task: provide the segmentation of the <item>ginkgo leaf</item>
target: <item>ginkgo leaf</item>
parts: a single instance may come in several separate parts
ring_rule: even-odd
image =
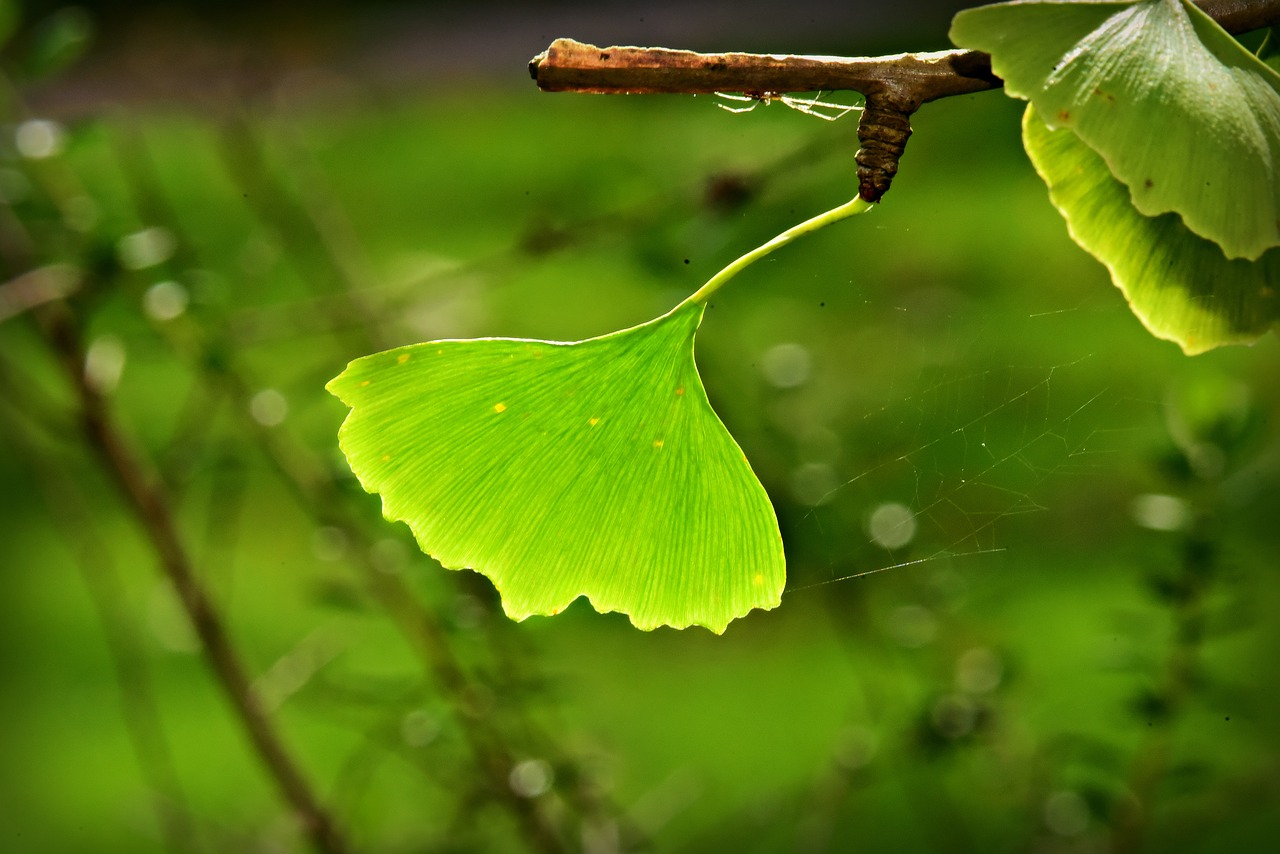
[[[1133,205],[1147,217],[1176,211],[1191,231],[1220,245],[1227,257],[1255,259],[1280,242],[1280,77],[1187,0],[1145,0],[1141,2],[1061,2],[1030,0],[964,10],[955,16],[950,35],[955,44],[991,53],[993,71],[1005,80],[1007,93],[1031,101],[1052,128],[1068,127],[1101,156],[1116,178],[1127,186]]]
[[[1191,232],[1174,213],[1147,218],[1130,205],[1126,188],[1114,178],[1099,156],[1068,129],[1052,130],[1042,121],[1034,104],[1028,106],[1023,121],[1023,142],[1035,168],[1048,185],[1052,201],[1066,219],[1073,239],[1107,266],[1116,285],[1123,291],[1133,311],[1155,336],[1176,342],[1190,355],[1225,344],[1250,343],[1266,332],[1280,316],[1280,248],[1267,251],[1259,260],[1227,259],[1217,245]]]
[[[617,333],[573,343],[502,338],[438,341],[408,346],[357,359],[326,387],[352,409],[339,431],[340,446],[365,489],[381,495],[386,518],[408,522],[422,549],[450,568],[472,568],[492,579],[511,618],[558,613],[582,595],[600,612],[623,611],[638,628],[704,626],[717,633],[753,608],[776,608],[786,579],[782,543],[773,508],[745,457],[709,404],[694,362],[694,337],[704,305],[687,301],[659,319]]]
[[[702,625],[717,633],[750,609],[777,607],[785,582],[784,554],[776,516],[746,458],[710,406],[694,362],[694,337],[708,299],[750,264],[806,234],[874,207],[858,196],[793,226],[728,264],[670,313],[637,327],[579,342],[510,339],[448,340],[408,346],[355,360],[326,387],[352,409],[339,431],[340,444],[366,491],[382,495],[384,516],[408,523],[422,549],[450,568],[474,568],[494,581],[508,615],[516,619],[559,612],[583,595],[600,611],[623,611],[640,629]]]

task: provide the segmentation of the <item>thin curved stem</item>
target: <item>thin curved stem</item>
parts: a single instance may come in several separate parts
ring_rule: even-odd
[[[790,228],[735,260],[721,270],[682,303],[704,303],[727,282],[748,266],[766,255],[804,235],[851,216],[862,213],[872,208],[875,204],[856,197],[847,202]]]

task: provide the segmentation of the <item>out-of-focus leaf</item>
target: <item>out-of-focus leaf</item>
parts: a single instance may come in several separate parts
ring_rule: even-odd
[[[1127,186],[1134,206],[1147,217],[1175,211],[1193,232],[1220,245],[1227,257],[1255,259],[1280,243],[1280,75],[1241,46],[1198,8],[1185,0],[1147,0],[1138,3],[1033,1],[998,4],[960,12],[954,19],[950,37],[959,45],[991,53],[993,70],[1005,80],[1009,94],[1030,100],[1052,128],[1069,128],[1100,155],[1115,176]]]
[[[1033,103],[1027,107],[1023,123],[1024,145],[1037,171],[1049,186],[1051,199],[1066,219],[1073,239],[1106,265],[1137,316],[1155,336],[1176,342],[1190,355],[1225,344],[1251,343],[1275,324],[1280,307],[1276,292],[1280,284],[1280,249],[1269,250],[1258,261],[1225,258],[1219,246],[1191,232],[1175,214],[1146,217],[1132,208],[1125,187],[1112,176],[1102,159],[1068,129],[1052,130],[1041,120]]]
[[[25,75],[31,79],[39,79],[60,73],[78,60],[90,45],[94,30],[92,20],[84,9],[77,7],[66,7],[55,12],[36,25],[32,34],[33,42],[24,64]]]
[[[16,29],[21,18],[20,11],[16,0],[0,0],[0,48],[6,44]]]
[[[786,577],[781,539],[773,508],[743,454],[711,408],[694,364],[693,340],[704,306],[688,301],[661,318],[621,332],[574,343],[516,339],[453,340],[411,345],[355,360],[327,388],[352,408],[340,431],[340,445],[366,490],[382,495],[384,516],[409,523],[422,549],[450,568],[474,568],[494,581],[509,617],[557,613],[583,595],[599,610],[625,612],[637,627],[704,625],[717,633],[751,609],[777,606]]]
[[[1257,53],[1259,59],[1274,71],[1280,72],[1280,28],[1270,27]]]

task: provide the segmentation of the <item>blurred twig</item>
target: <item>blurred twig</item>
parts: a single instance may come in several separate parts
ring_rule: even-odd
[[[3,417],[34,477],[52,521],[60,527],[77,564],[100,621],[106,645],[115,670],[124,722],[140,767],[149,787],[160,830],[170,852],[188,852],[201,849],[198,834],[165,737],[151,675],[143,651],[144,643],[136,627],[137,616],[126,607],[123,582],[106,546],[97,536],[91,512],[74,480],[49,462],[35,440],[21,435],[26,430],[13,419]],[[0,387],[6,400],[21,404],[25,399],[0,362]]]
[[[505,806],[524,827],[527,839],[539,850],[553,852],[565,849],[557,828],[535,801],[512,791],[508,778],[517,761],[515,751],[499,728],[478,712],[478,685],[461,663],[450,638],[438,619],[425,609],[402,579],[380,569],[372,555],[372,543],[360,518],[353,513],[328,470],[297,443],[288,440],[282,427],[268,427],[251,418],[253,386],[230,346],[216,359],[218,331],[189,329],[189,335],[181,335],[162,329],[174,350],[200,372],[208,387],[216,388],[227,398],[243,429],[262,452],[305,514],[320,525],[339,529],[348,540],[364,545],[351,551],[364,586],[410,642],[455,711],[455,719],[476,760],[490,795]],[[272,200],[263,212],[274,220],[298,221],[288,197],[273,182],[267,187],[254,182],[266,180],[256,137],[246,126],[224,131],[227,159],[249,156],[250,164],[229,164],[255,198]],[[178,222],[135,138],[126,156],[120,157],[136,201],[155,221]],[[328,251],[319,254],[319,264],[335,266],[323,275],[330,281],[346,281],[335,253]],[[373,320],[365,318],[360,330],[375,338]],[[181,252],[190,252],[188,241],[180,241]],[[325,242],[319,230],[314,239]]]
[[[506,245],[478,258],[441,264],[407,281],[393,284],[381,283],[369,291],[376,324],[382,327],[412,327],[405,319],[423,304],[423,292],[483,276],[489,288],[499,288],[511,279],[512,270],[526,271],[531,263],[544,261],[565,250],[587,248],[601,241],[653,228],[655,223],[691,217],[698,212],[720,220],[763,194],[781,175],[794,179],[797,169],[812,168],[819,159],[840,155],[829,136],[809,135],[797,146],[744,170],[714,172],[682,185],[664,186],[642,201],[626,201],[607,211],[580,216],[564,223],[531,222],[530,228]],[[227,334],[242,347],[301,335],[351,331],[353,327],[369,322],[345,293],[325,293],[272,305],[240,307],[227,321]],[[552,234],[551,246],[542,246],[537,241],[544,231]]]
[[[125,498],[126,504],[142,526],[201,643],[204,655],[259,757],[286,802],[292,807],[314,849],[325,854],[336,854],[348,850],[341,833],[280,738],[253,689],[245,667],[230,642],[223,620],[196,573],[172,516],[172,496],[144,457],[134,451],[126,434],[115,422],[104,398],[85,372],[85,354],[79,322],[69,302],[57,302],[32,311],[41,335],[61,367],[75,400],[76,415],[84,442]],[[40,186],[67,221],[73,221],[74,199],[82,193],[77,175],[57,157],[42,159],[36,171]],[[4,263],[11,276],[33,268],[37,260],[37,247],[17,216],[2,219]],[[13,111],[22,116],[27,111],[5,77],[0,76],[0,85]]]
[[[1217,566],[1217,540],[1211,515],[1200,511],[1183,540],[1180,564],[1166,594],[1170,601],[1174,632],[1173,642],[1155,689],[1143,699],[1140,711],[1148,720],[1148,734],[1131,762],[1127,797],[1117,805],[1111,818],[1110,850],[1115,854],[1135,854],[1144,850],[1146,836],[1159,786],[1169,768],[1173,746],[1173,728],[1195,691],[1198,675],[1198,660],[1205,631],[1206,601]]]
[[[221,617],[195,573],[172,518],[168,497],[162,484],[156,481],[112,418],[101,394],[92,385],[84,373],[84,351],[74,319],[63,305],[41,313],[42,329],[78,398],[80,419],[86,443],[124,496],[147,535],[202,644],[205,656],[258,754],[286,801],[291,805],[316,851],[334,854],[347,850],[342,836],[280,738],[252,688],[245,667],[232,646]]]
[[[298,183],[305,188],[302,203],[294,199],[267,158],[263,145],[245,112],[246,107],[240,106],[219,126],[223,160],[239,186],[245,189],[244,200],[263,223],[283,235],[290,246],[290,257],[309,255],[315,259],[317,277],[303,277],[347,297],[349,311],[362,321],[356,328],[368,338],[371,346],[377,346],[380,336],[378,323],[363,294],[371,278],[367,258],[344,214],[319,183],[313,165],[302,160],[292,164],[292,168],[307,170]]]

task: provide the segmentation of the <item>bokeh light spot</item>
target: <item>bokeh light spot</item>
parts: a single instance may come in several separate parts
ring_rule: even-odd
[[[401,733],[403,741],[410,747],[419,748],[427,746],[437,738],[441,730],[441,725],[439,719],[428,711],[421,709],[417,709],[406,714],[401,725]]]
[[[1139,525],[1149,529],[1161,531],[1176,531],[1185,528],[1190,520],[1190,509],[1185,501],[1173,496],[1158,494],[1145,494],[1135,497],[1130,508],[1133,520]]]
[[[554,777],[552,768],[546,761],[539,759],[530,759],[519,762],[511,771],[509,775],[509,784],[513,792],[522,797],[529,798],[534,798],[546,793],[551,787]]]
[[[957,689],[972,694],[981,694],[990,692],[1000,685],[1003,675],[1003,663],[996,653],[986,647],[974,647],[963,653],[957,663],[955,681]]]
[[[891,613],[888,623],[889,634],[901,646],[912,648],[921,647],[933,641],[938,632],[938,621],[931,611],[919,605],[905,605],[897,608]]]
[[[802,464],[793,471],[791,481],[792,491],[796,499],[801,503],[808,506],[818,506],[830,500],[839,484],[836,474],[829,464],[818,462]]]
[[[19,154],[28,159],[38,160],[56,156],[65,148],[66,132],[62,125],[54,121],[42,119],[31,119],[21,123],[16,129],[14,139],[15,146]]]
[[[108,334],[95,338],[86,351],[84,371],[86,380],[90,386],[100,393],[105,394],[110,393],[119,385],[127,359],[127,353],[121,338]]]
[[[117,257],[124,268],[131,270],[143,270],[157,265],[171,258],[177,247],[176,239],[169,229],[157,226],[144,229],[122,237],[117,244]]]
[[[1046,825],[1052,832],[1061,836],[1078,836],[1087,830],[1090,822],[1090,814],[1088,805],[1080,795],[1071,790],[1060,790],[1051,794],[1046,800],[1043,810],[1043,817]]]
[[[151,319],[160,322],[170,321],[180,316],[185,312],[189,302],[188,293],[182,285],[172,281],[162,281],[150,287],[146,292],[143,299],[144,310]]]
[[[895,502],[887,502],[876,507],[872,512],[867,523],[868,535],[875,544],[887,549],[901,548],[910,543],[916,534],[917,526],[914,513],[905,505]]]
[[[288,412],[288,404],[286,398],[277,390],[269,388],[260,391],[253,396],[250,401],[250,413],[254,420],[265,426],[278,426],[286,419]]]
[[[778,388],[792,388],[803,384],[810,376],[812,362],[809,350],[799,343],[782,343],[772,347],[765,352],[760,362],[760,369],[767,382]]]

